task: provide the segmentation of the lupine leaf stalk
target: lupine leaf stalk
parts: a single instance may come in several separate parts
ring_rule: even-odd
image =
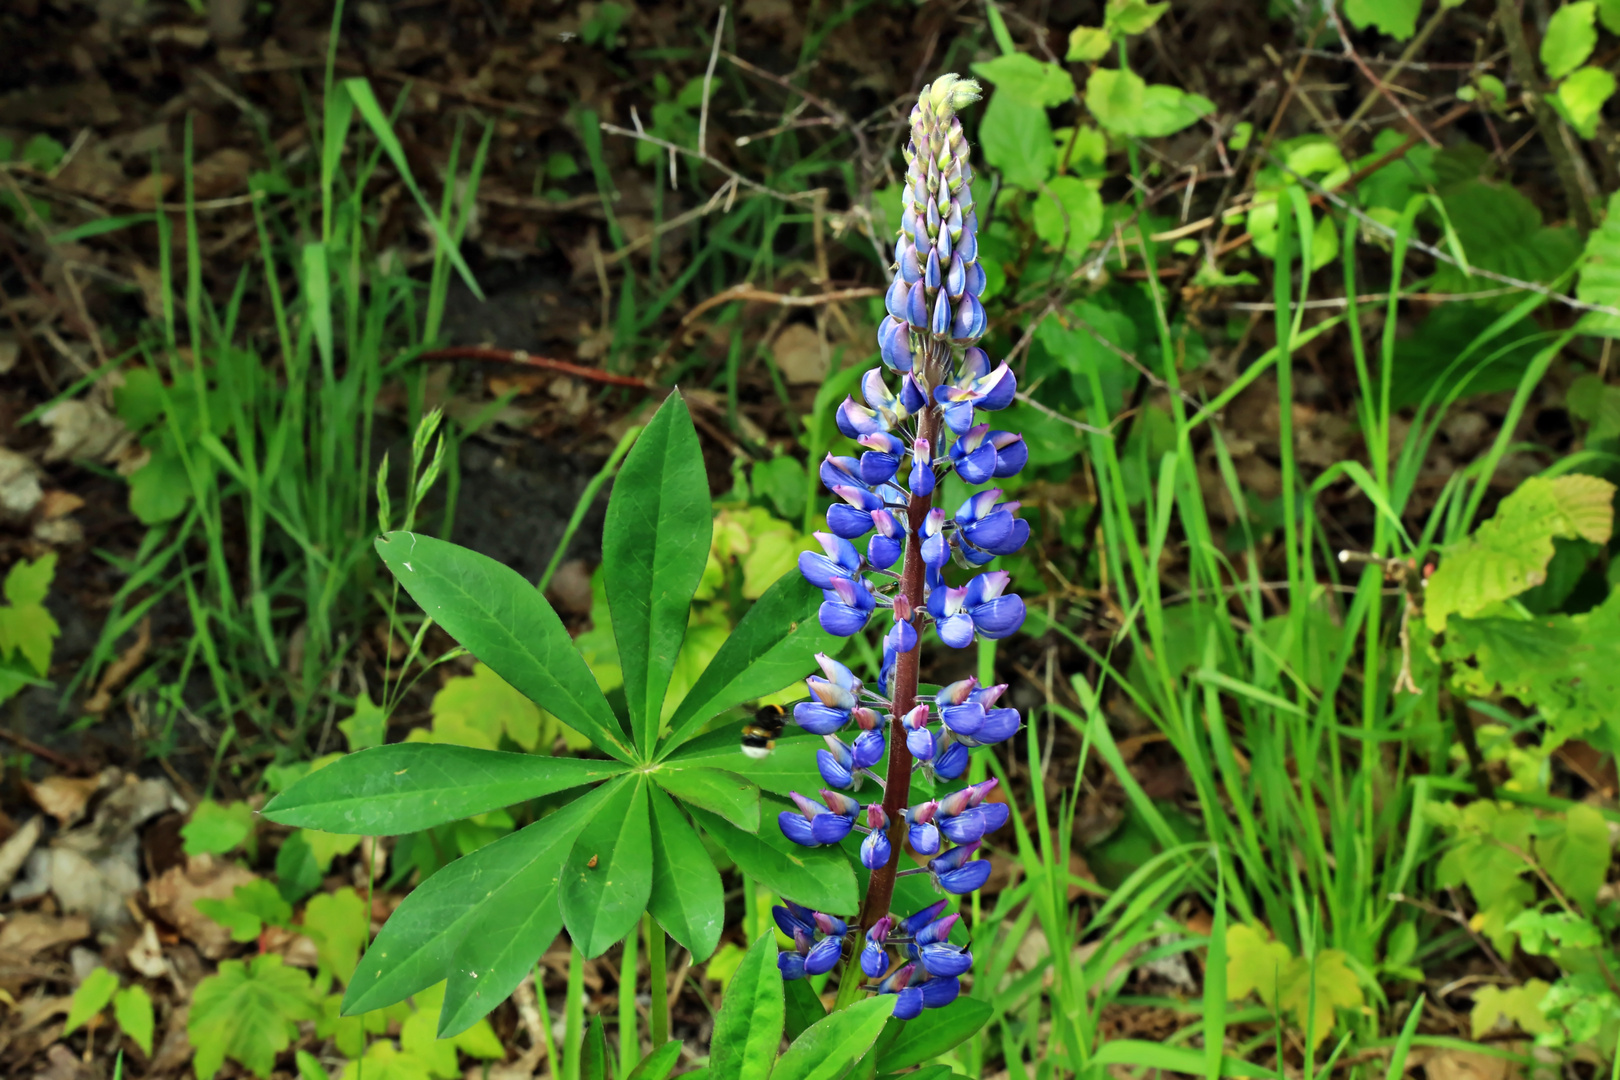
[[[840,432],[864,448],[859,458],[829,455],[819,468],[822,481],[837,498],[827,515],[828,531],[815,534],[825,552],[801,555],[800,571],[825,594],[818,617],[825,630],[843,637],[862,631],[881,608],[890,618],[876,690],[830,656],[817,657],[824,675],[806,680],[812,698],[794,707],[795,722],[828,742],[817,758],[824,782],[820,801],[793,792],[797,811],[782,812],[778,823],[789,840],[809,846],[838,844],[858,834],[860,860],[872,875],[854,928],[842,917],[789,904],[773,909],[778,926],[794,945],[778,958],[785,979],[828,973],[847,952],[878,993],[896,994],[895,1016],[910,1018],[955,999],[973,956],[947,939],[958,915],[945,913],[949,897],[911,914],[890,911],[902,854],[909,845],[943,894],[974,892],[990,875],[989,862],[974,857],[984,836],[1007,822],[1007,804],[988,801],[995,779],[910,805],[913,772],[919,769],[948,784],[967,772],[969,750],[1008,739],[1022,724],[1017,711],[995,706],[1006,686],[981,686],[972,677],[919,697],[921,638],[931,629],[946,647],[964,648],[979,637],[998,639],[1016,632],[1026,616],[1022,599],[1007,592],[1008,574],[981,569],[995,557],[1019,550],[1030,531],[996,487],[978,491],[949,516],[938,500],[941,476],[952,470],[971,487],[1018,474],[1028,459],[1022,436],[979,422],[979,413],[1003,409],[1014,400],[1017,381],[1005,362],[995,367],[977,343],[986,329],[968,146],[957,112],[980,97],[978,83],[947,74],[924,88],[912,113],[902,220],[878,343],[883,367],[865,373],[862,404],[848,397],[835,414]],[[863,806],[853,795],[868,778],[882,785],[882,800]],[[980,573],[953,587],[945,574],[951,566]],[[859,731],[851,744],[838,737],[852,722]],[[899,391],[890,390],[883,369],[899,376]],[[885,776],[872,771],[888,755]],[[869,536],[864,554],[852,542]]]

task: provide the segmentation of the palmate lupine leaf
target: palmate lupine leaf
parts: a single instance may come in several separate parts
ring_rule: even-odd
[[[705,961],[717,947],[724,923],[723,889],[720,878],[696,831],[675,803],[657,787],[648,789],[652,812],[650,844],[652,863],[652,883],[647,908],[673,939],[692,953],[694,961]],[[753,803],[757,814],[758,797],[756,790]]]
[[[770,1076],[784,1028],[785,1012],[784,985],[777,968],[774,932],[767,932],[751,946],[727,986],[723,1003],[716,1020],[711,1045],[710,1080],[765,1080]]]

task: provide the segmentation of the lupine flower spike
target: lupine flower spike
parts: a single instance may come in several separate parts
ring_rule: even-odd
[[[986,331],[985,270],[980,261],[969,147],[957,112],[980,98],[978,83],[946,74],[924,89],[911,113],[901,222],[877,345],[882,366],[865,373],[859,401],[849,397],[835,411],[836,427],[854,446],[821,462],[819,476],[832,498],[825,531],[815,534],[822,551],[800,555],[800,573],[824,595],[818,618],[826,631],[846,638],[867,628],[880,608],[881,668],[870,686],[830,656],[817,656],[823,673],[807,680],[810,698],[793,709],[797,724],[826,740],[816,759],[825,787],[816,798],[793,792],[794,810],[780,814],[780,829],[794,843],[815,847],[859,839],[859,862],[872,873],[859,923],[791,905],[775,909],[778,926],[793,945],[778,960],[785,979],[830,971],[847,951],[850,977],[872,979],[867,990],[894,996],[894,1015],[905,1020],[954,1001],[973,966],[972,952],[949,938],[960,917],[947,909],[990,878],[990,862],[976,857],[986,837],[1007,823],[1011,810],[996,794],[996,781],[960,787],[973,748],[1007,740],[1022,724],[1017,710],[997,706],[1005,686],[984,687],[971,678],[918,699],[919,649],[929,630],[948,649],[1006,637],[1020,628],[1026,612],[1005,571],[985,569],[996,557],[1017,552],[1031,536],[1016,499],[1003,497],[1029,459],[1021,435],[994,427],[987,415],[1008,407],[1018,395],[1015,374],[977,345]],[[909,848],[945,899],[908,915],[889,910],[903,848]],[[991,484],[951,510],[933,504],[951,470],[968,485]],[[942,794],[914,804],[909,800],[912,770],[923,769]],[[882,786],[882,801],[862,806],[851,794],[870,778]]]

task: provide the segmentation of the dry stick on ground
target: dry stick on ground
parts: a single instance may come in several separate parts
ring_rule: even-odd
[[[1560,131],[1560,120],[1545,99],[1535,60],[1530,50],[1517,7],[1513,0],[1497,0],[1497,13],[1509,51],[1512,70],[1522,86],[1522,98],[1529,107],[1548,150],[1568,202],[1570,214],[1582,235],[1590,232],[1594,224],[1590,206],[1586,203],[1574,161]]]
[[[418,361],[432,361],[464,359],[525,365],[554,371],[607,384],[647,390],[661,389],[657,385],[640,378],[608,372],[564,361],[531,354],[523,350],[510,350],[495,348],[463,346],[426,351],[417,356]]]
[[[1326,4],[1326,12],[1340,38],[1344,51],[1365,77],[1391,104],[1412,129],[1421,134],[1431,147],[1439,148],[1440,144],[1417,120],[1389,87],[1362,59],[1352,44],[1350,37],[1332,0]]]

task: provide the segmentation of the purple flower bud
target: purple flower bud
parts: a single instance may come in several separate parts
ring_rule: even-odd
[[[942,277],[940,259],[937,249],[930,249],[924,269],[923,280],[926,288],[930,291],[937,290],[940,286]]]
[[[910,327],[903,319],[891,316],[879,323],[878,338],[881,359],[886,366],[898,372],[908,372],[912,369],[913,359],[910,338]],[[897,277],[895,283],[900,284],[901,279]]]
[[[820,912],[812,912],[813,921],[819,933],[836,937],[843,937],[848,931],[848,927],[845,921],[835,916]]]
[[[961,256],[959,252],[952,255],[949,266],[945,276],[945,289],[950,298],[954,301],[960,301],[966,289],[967,273]]]
[[[947,294],[942,291],[936,295],[931,321],[928,328],[933,337],[942,338],[949,335],[952,327],[952,308]]]
[[[881,980],[872,988],[879,994],[898,994],[906,988],[916,970],[916,964],[907,964],[892,972]]]
[[[956,316],[948,331],[952,340],[958,343],[970,343],[976,341],[983,336],[987,327],[987,316],[980,300],[969,290],[957,306]],[[936,336],[943,336],[943,333],[936,332]]]
[[[925,286],[921,280],[912,284],[908,291],[903,316],[914,331],[923,332],[929,330],[929,312]]]
[[[918,413],[926,404],[927,400],[916,380],[914,375],[909,373],[902,379],[899,401],[909,415]]]
[[[895,257],[898,277],[908,286],[922,277],[922,269],[914,241],[903,234],[896,240]]]

